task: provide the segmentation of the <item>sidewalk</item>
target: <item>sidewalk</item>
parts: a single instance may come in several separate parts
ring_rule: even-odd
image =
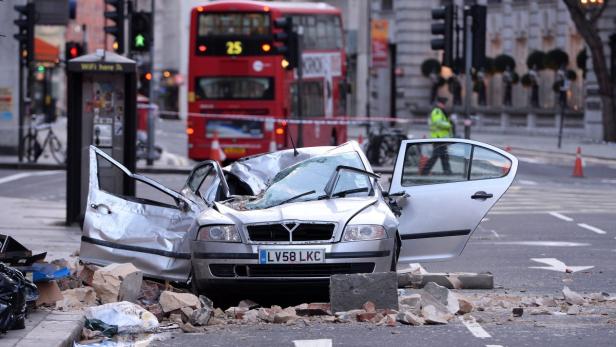
[[[193,163],[187,157],[163,150],[160,159],[155,161],[152,166],[147,166],[145,160],[137,160],[137,171],[144,172],[179,173],[186,173],[193,169]],[[27,163],[25,156],[20,164],[17,155],[0,155],[0,169],[8,169],[53,170],[65,169],[65,166],[57,163],[51,155],[47,147],[36,163]],[[67,119],[62,117],[52,124],[53,131],[58,137],[63,146],[66,147],[66,123]],[[39,140],[43,141],[44,136],[46,136],[46,131],[39,133]]]
[[[46,260],[50,261],[59,258],[67,258],[79,248],[81,232],[78,226],[68,227],[64,225],[65,213],[65,202],[41,201],[0,197],[0,233],[11,236],[35,253],[47,252]],[[4,335],[0,335],[0,345],[25,347],[44,346],[52,347],[59,346],[71,346],[74,339],[79,336],[83,323],[82,315],[53,311],[36,310],[30,314],[27,320],[25,329],[10,331]]]
[[[487,143],[502,148],[509,146],[514,150],[521,150],[547,154],[550,153],[575,156],[577,147],[581,148],[583,157],[611,160],[616,160],[616,143],[603,143],[593,142],[579,138],[567,137],[563,137],[562,142],[562,148],[558,149],[557,144],[558,140],[556,136],[537,136],[489,133],[471,131],[471,139]],[[429,132],[427,127],[416,127],[408,132],[409,138],[421,139],[428,136]],[[361,132],[364,140],[366,140],[365,128],[349,128],[348,135],[349,139],[357,140]],[[459,128],[458,133],[463,132],[463,128]]]

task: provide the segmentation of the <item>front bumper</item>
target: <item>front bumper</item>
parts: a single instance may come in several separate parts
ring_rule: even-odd
[[[288,245],[231,243],[215,242],[193,241],[192,252],[193,280],[197,281],[200,287],[215,284],[228,284],[242,282],[326,282],[332,274],[384,272],[390,270],[393,253],[394,239],[383,240],[329,243],[317,244],[295,244]],[[259,264],[259,249],[283,250],[300,249],[323,249],[325,253],[325,259],[323,263],[313,264]]]

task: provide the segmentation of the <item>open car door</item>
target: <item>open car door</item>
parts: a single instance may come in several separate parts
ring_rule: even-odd
[[[399,262],[410,262],[443,260],[458,256],[463,250],[471,235],[483,218],[510,186],[517,172],[518,162],[514,156],[496,147],[475,141],[458,139],[427,139],[402,141],[395,165],[389,192],[393,194],[403,192],[407,194],[399,203],[402,208],[402,213],[399,219],[399,231],[402,243]]]
[[[90,166],[89,191],[81,241],[80,257],[82,261],[101,265],[130,262],[144,272],[146,276],[181,282],[187,281],[190,271],[190,240],[196,238],[196,214],[203,209],[188,198],[172,190],[149,178],[133,173],[98,148],[90,146]],[[112,189],[105,190],[108,182],[99,169],[104,167],[108,173],[111,168],[115,174],[123,174],[137,182],[137,196],[122,196],[109,193]]]

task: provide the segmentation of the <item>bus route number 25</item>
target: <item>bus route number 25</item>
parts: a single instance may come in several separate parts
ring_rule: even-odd
[[[226,43],[227,51],[226,51],[228,55],[238,55],[242,54],[242,42],[240,41],[227,41]]]

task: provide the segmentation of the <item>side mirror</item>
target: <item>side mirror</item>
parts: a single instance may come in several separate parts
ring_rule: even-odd
[[[387,192],[383,192],[384,197],[388,197],[395,198],[402,197],[407,198],[411,196],[407,193],[403,191],[400,192],[392,193]]]
[[[183,212],[188,212],[190,209],[189,205],[184,200],[180,199],[179,198],[177,204],[179,209]]]

